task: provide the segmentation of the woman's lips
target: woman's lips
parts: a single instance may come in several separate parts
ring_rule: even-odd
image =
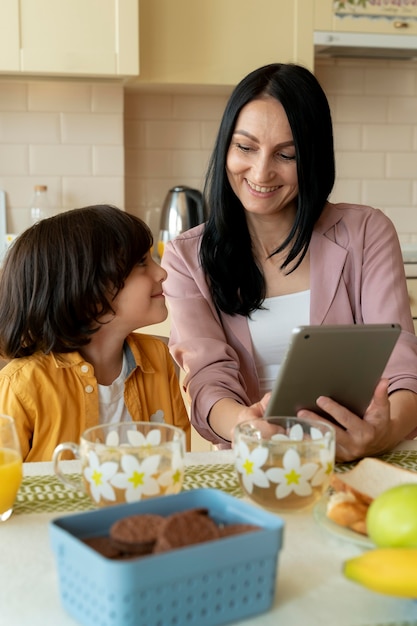
[[[259,193],[270,193],[277,190],[281,186],[277,185],[269,187],[265,186],[260,186],[253,183],[247,179],[246,180],[246,181],[249,187],[253,190]]]

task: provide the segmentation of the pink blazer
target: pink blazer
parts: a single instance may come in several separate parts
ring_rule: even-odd
[[[314,229],[310,246],[310,323],[314,325],[362,323],[400,323],[402,332],[384,373],[390,380],[389,391],[408,389],[417,393],[417,339],[414,333],[401,251],[396,231],[392,223],[380,210],[360,205],[328,203]],[[166,245],[162,263],[169,275],[163,286],[171,312],[171,326],[170,349],[174,358],[186,372],[184,381],[191,399],[191,422],[203,437],[216,444],[224,442],[211,429],[207,422],[207,417],[213,404],[224,397],[230,397],[247,406],[260,399],[259,384],[253,356],[250,333],[246,317],[226,315],[217,311],[213,303],[205,277],[200,265],[198,253],[201,235],[204,227],[201,225],[182,234]]]

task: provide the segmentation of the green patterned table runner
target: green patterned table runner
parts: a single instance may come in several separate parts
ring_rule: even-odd
[[[385,454],[377,458],[384,461],[403,468],[409,470],[417,472],[417,450],[401,450]],[[356,465],[356,461],[352,463],[338,464],[336,467],[336,471],[344,472],[350,470]]]
[[[14,515],[34,513],[57,512],[76,512],[90,510],[95,508],[88,496],[81,492],[69,489],[54,475],[42,476],[32,476],[23,478],[14,508]],[[215,465],[198,465],[186,467],[183,489],[189,490],[197,488],[216,488],[238,497],[242,495],[233,464],[217,464]]]
[[[51,475],[25,477],[22,482],[14,508],[14,515],[34,513],[57,512],[73,512],[89,510],[94,508],[88,496],[82,493],[66,488],[56,476]],[[235,469],[233,464],[216,464],[214,465],[194,465],[186,467],[183,489],[188,490],[199,488],[215,488],[238,497],[242,496]],[[380,457],[383,460],[410,470],[417,471],[417,450],[393,452]],[[336,471],[341,472],[348,471],[356,464],[337,464]]]

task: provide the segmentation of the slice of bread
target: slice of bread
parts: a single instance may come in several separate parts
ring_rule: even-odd
[[[360,501],[369,504],[379,495],[390,488],[405,483],[417,483],[417,472],[404,469],[376,458],[367,457],[358,462],[353,469],[344,473],[333,474],[331,484],[335,491],[350,491]]]
[[[366,513],[371,502],[383,492],[397,485],[407,483],[417,483],[417,472],[412,471],[401,468],[376,458],[366,457],[359,462],[353,469],[347,472],[334,474],[331,481],[331,485],[335,492],[330,496],[326,513],[327,517],[336,523],[366,535]]]

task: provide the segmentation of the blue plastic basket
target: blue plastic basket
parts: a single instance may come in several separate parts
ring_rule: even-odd
[[[57,565],[61,600],[65,609],[84,626],[218,626],[263,612],[270,608],[274,600],[279,551],[281,547],[284,523],[281,518],[215,489],[198,489],[174,495],[59,518],[50,523],[50,534]],[[130,560],[111,560],[103,557],[79,539],[107,534],[111,525],[117,520],[128,515],[147,513],[165,515],[195,507],[207,507],[211,517],[218,523],[246,523],[260,525],[261,531],[245,533],[156,555]]]

